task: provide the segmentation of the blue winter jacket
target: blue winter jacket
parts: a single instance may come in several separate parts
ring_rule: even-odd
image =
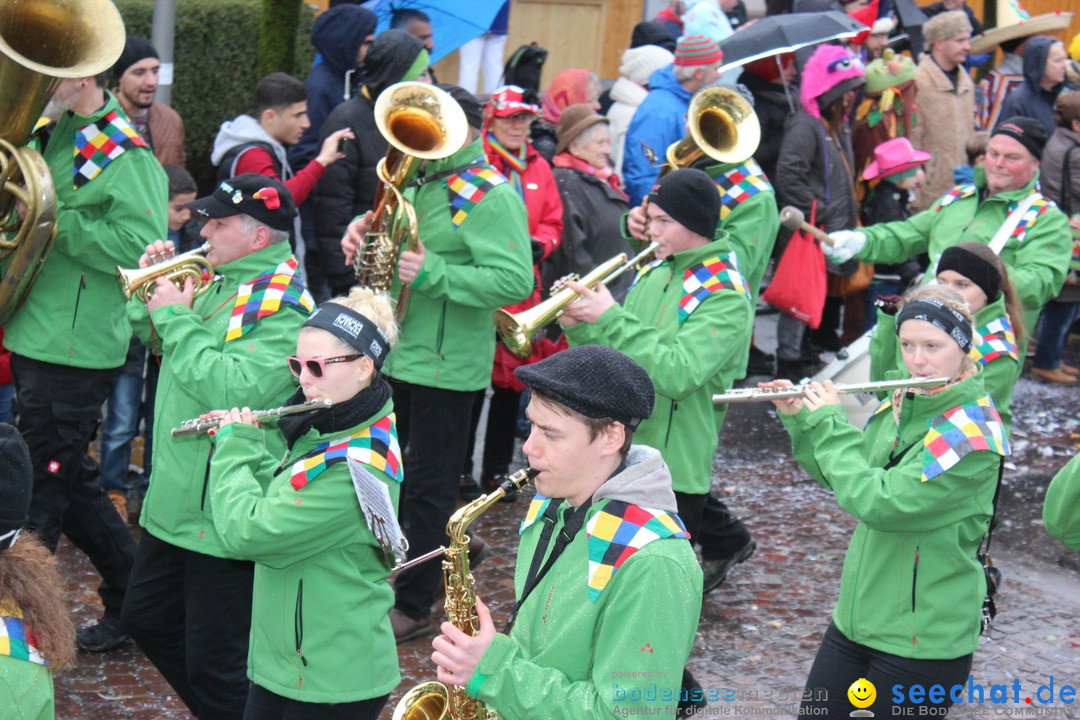
[[[624,183],[632,207],[639,205],[655,183],[660,169],[647,160],[642,149],[642,141],[651,148],[661,163],[669,145],[685,136],[686,116],[692,95],[675,78],[673,66],[669,65],[654,72],[649,79],[650,92],[638,107],[630,123],[626,136],[623,167]]]

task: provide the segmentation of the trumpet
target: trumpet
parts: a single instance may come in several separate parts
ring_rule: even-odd
[[[497,332],[504,345],[519,357],[528,358],[532,352],[531,337],[538,330],[548,325],[562,315],[568,305],[579,297],[577,293],[566,286],[563,279],[552,285],[550,297],[537,305],[515,314],[500,309],[495,311],[494,318]],[[574,274],[567,277],[587,287],[602,283],[609,283],[628,270],[638,267],[655,253],[658,244],[654,242],[628,261],[626,253],[621,253],[611,258],[580,279]]]
[[[804,384],[780,389],[754,389],[750,388],[732,389],[720,394],[714,394],[712,400],[714,404],[755,402],[803,396],[809,385]],[[836,384],[835,388],[841,394],[852,394],[914,388],[936,387],[949,383],[950,377],[916,377],[911,379],[850,384]]]
[[[199,248],[176,256],[145,268],[124,269],[117,266],[117,279],[125,298],[130,299],[136,295],[142,303],[148,301],[152,294],[157,278],[163,277],[172,282],[179,290],[183,291],[187,279],[193,279],[196,297],[209,290],[211,283],[205,279],[214,277],[214,267],[204,258],[210,249],[209,241]]]
[[[333,403],[328,399],[314,399],[299,404],[252,412],[252,418],[257,422],[267,422],[274,421],[283,416],[310,412],[330,408]],[[221,418],[202,419],[198,417],[182,422],[180,426],[171,430],[172,438],[205,433],[220,426]]]

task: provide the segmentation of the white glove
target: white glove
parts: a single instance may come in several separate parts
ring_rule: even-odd
[[[852,258],[861,251],[866,242],[866,235],[860,231],[844,230],[829,233],[829,237],[834,241],[832,245],[823,245],[823,250],[826,255],[837,264],[841,264]]]

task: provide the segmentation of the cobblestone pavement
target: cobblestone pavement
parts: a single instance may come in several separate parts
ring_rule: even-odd
[[[766,404],[733,406],[715,465],[716,488],[756,535],[758,550],[745,564],[735,567],[726,583],[706,597],[690,668],[705,689],[733,689],[736,700],[712,703],[705,714],[791,716],[837,594],[842,560],[854,521],[837,507],[831,496],[802,473],[791,458],[786,435]],[[1055,689],[1080,683],[1080,553],[1068,550],[1047,536],[1041,525],[1042,500],[1050,477],[1080,445],[1080,392],[1036,383],[1024,378],[1015,391],[1014,455],[1009,465],[999,506],[1000,526],[994,537],[994,557],[1006,580],[997,598],[999,613],[991,636],[975,654],[973,681],[984,685],[1021,683],[1020,703],[956,707],[950,716],[999,715],[1080,718],[1077,706],[1026,704],[1022,701],[1053,678]],[[105,656],[81,656],[75,668],[56,680],[58,718],[187,718],[191,717],[133,643]],[[517,524],[526,506],[522,501],[498,505],[474,526],[494,550],[493,556],[475,570],[479,591],[500,624],[513,602],[512,576]],[[96,577],[87,560],[65,542],[60,555],[78,625],[97,618]],[[412,641],[398,648],[404,680],[382,716],[389,720],[393,704],[405,690],[434,676],[429,638]],[[1073,346],[1069,357],[1075,365],[1077,348]]]

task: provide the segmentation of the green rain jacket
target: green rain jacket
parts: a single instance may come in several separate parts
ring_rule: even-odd
[[[970,355],[981,367],[980,374],[987,392],[993,399],[1007,432],[1011,433],[1011,399],[1016,382],[1023,367],[1019,357],[1016,336],[1005,337],[1002,326],[1006,323],[1011,330],[1002,295],[988,304],[974,315],[976,339]],[[895,327],[895,316],[878,311],[878,320],[872,335],[870,347],[871,367],[871,381],[892,380],[910,377],[903,363]]]
[[[257,410],[282,406],[296,389],[296,382],[284,360],[295,351],[297,335],[309,312],[290,305],[263,317],[243,336],[228,343],[225,339],[238,288],[292,257],[287,243],[277,243],[215,269],[221,276],[212,289],[195,299],[192,309],[181,305],[164,306],[148,315],[145,304],[134,298],[128,304],[128,319],[143,343],[161,353],[162,361],[155,407],[153,454],[153,470],[139,524],[157,538],[188,550],[222,558],[237,558],[222,543],[213,524],[207,496],[212,442],[206,434],[172,438],[170,429],[211,410],[247,406]],[[285,441],[277,430],[266,432],[267,450],[277,456],[285,455]]]
[[[589,535],[590,521],[614,500],[674,514],[677,508],[663,460],[655,449],[634,445],[627,456],[627,469],[609,479],[595,494],[584,525],[523,604],[510,634],[496,634],[466,687],[466,692],[496,710],[502,720],[600,720],[622,715],[622,711],[673,717],[677,706],[682,672],[695,638],[701,603],[702,574],[688,540],[664,536],[646,544],[627,558],[598,595],[590,592],[590,548],[599,538]],[[515,595],[519,597],[546,521],[537,518],[545,505],[537,498],[523,524],[515,571]],[[552,538],[557,537],[570,508],[564,501],[559,509]]]
[[[928,209],[904,221],[883,223],[861,228],[867,239],[866,245],[856,257],[866,262],[898,263],[924,252],[930,254],[931,268],[925,278],[935,278],[937,261],[944,250],[960,242],[971,241],[988,244],[1016,204],[1038,188],[1038,174],[1022,189],[985,198],[985,176],[982,167],[975,170],[975,185],[958,187],[938,200]],[[1071,232],[1066,216],[1050,202],[1036,217],[1006,242],[1000,254],[1025,309],[1025,327],[1033,328],[1040,309],[1048,301],[1056,297],[1062,286],[1072,250]]]
[[[1047,491],[1043,513],[1044,522],[1048,533],[1073,549],[1080,549],[1080,455],[1077,455],[1054,477]]]
[[[425,254],[421,272],[411,285],[411,300],[402,322],[401,338],[387,361],[385,373],[394,379],[424,386],[461,391],[486,389],[490,381],[495,351],[494,310],[524,300],[535,285],[525,204],[507,181],[486,163],[480,139],[447,158],[426,163],[426,177],[435,179],[410,188],[405,197],[414,204]],[[460,177],[474,170],[494,175],[473,180],[474,191]],[[400,281],[395,275],[394,294],[399,293]]]
[[[873,415],[864,433],[849,424],[841,405],[779,416],[792,437],[793,452],[800,465],[824,487],[833,491],[840,506],[859,521],[845,557],[838,601],[833,613],[833,622],[848,639],[876,650],[915,659],[952,659],[974,652],[978,645],[981,606],[986,590],[983,570],[975,555],[989,525],[1002,456],[989,450],[970,451],[942,473],[922,482],[926,460],[923,446],[932,422],[953,408],[973,403],[986,396],[981,376],[972,376],[934,395],[904,393],[898,425],[890,405]]]
[[[337,462],[296,490],[291,483],[291,458],[300,458],[323,442],[339,440],[364,429],[392,413],[392,401],[356,427],[323,435],[313,428],[296,440],[285,460],[264,447],[264,431],[249,425],[228,424],[215,438],[216,450],[211,466],[210,497],[215,528],[228,554],[256,561],[248,674],[253,683],[280,696],[307,703],[348,703],[389,694],[400,682],[396,645],[388,616],[395,600],[382,550],[367,524],[358,501],[347,462]],[[386,485],[396,510],[401,482],[371,464],[365,468]]]
[[[50,169],[57,196],[57,239],[23,305],[5,327],[4,343],[12,352],[43,362],[90,369],[118,368],[124,363],[132,332],[125,318],[125,301],[116,281],[116,267],[133,268],[150,242],[166,237],[168,189],[166,175],[148,147],[129,147],[103,167],[98,175],[76,190],[73,180],[74,139],[80,130],[120,108],[117,99],[106,91],[106,104],[87,118],[65,111],[52,131],[42,154]],[[130,127],[121,114],[117,121]]]
[[[643,421],[635,433],[635,442],[659,449],[670,469],[674,491],[692,494],[707,494],[711,486],[713,461],[727,405],[713,405],[711,395],[728,389],[744,367],[754,313],[744,282],[737,272],[709,295],[684,319],[680,316],[687,271],[711,258],[732,259],[726,237],[650,265],[631,288],[624,306],[613,305],[593,324],[581,323],[565,330],[571,345],[598,344],[617,349],[634,359],[647,371],[655,386],[656,400],[652,416]]]
[[[4,720],[51,720],[55,717],[54,702],[53,677],[47,667],[30,661],[5,655],[0,655],[0,706]]]

